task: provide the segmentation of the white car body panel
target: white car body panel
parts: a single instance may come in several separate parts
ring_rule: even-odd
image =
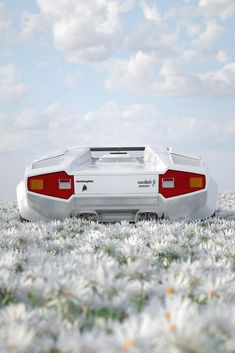
[[[117,194],[136,194],[134,195],[143,194],[151,194],[158,195],[157,188],[157,184],[158,182],[157,175],[151,174],[143,174],[145,175],[137,174],[124,174],[110,175],[106,174],[96,175],[75,175],[75,195],[84,195],[82,188],[85,182],[87,186],[86,194],[90,195],[93,194],[106,194],[110,195]],[[148,185],[150,187],[144,187]]]
[[[217,185],[210,175],[207,168],[200,157],[175,153],[169,148],[154,146],[139,147],[93,148],[83,146],[72,148],[35,159],[32,164],[26,168],[25,179],[17,185],[17,199],[21,217],[29,221],[60,219],[67,217],[83,215],[93,215],[97,221],[119,221],[123,220],[136,221],[140,215],[147,214],[151,219],[150,214],[160,217],[175,219],[186,218],[191,220],[204,218],[213,215],[216,206],[217,194]],[[193,192],[166,198],[160,192],[159,177],[169,171],[175,171],[198,174],[207,176],[205,188]],[[27,179],[36,176],[48,175],[57,172],[65,172],[74,180],[74,193],[67,199],[62,199],[58,197],[39,194],[28,189]],[[64,180],[63,188],[69,188],[69,184]]]

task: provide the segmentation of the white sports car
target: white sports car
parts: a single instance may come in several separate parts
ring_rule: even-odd
[[[217,183],[209,176],[206,166],[200,157],[190,156],[172,152],[171,148],[164,148],[157,146],[135,147],[82,147],[68,148],[60,153],[48,155],[34,161],[26,170],[25,178],[17,186],[17,197],[20,215],[22,219],[33,221],[42,220],[63,219],[67,217],[80,217],[84,219],[106,222],[111,222],[124,220],[133,221],[162,218],[178,219],[183,218],[191,220],[205,218],[214,214],[216,205],[217,193]]]

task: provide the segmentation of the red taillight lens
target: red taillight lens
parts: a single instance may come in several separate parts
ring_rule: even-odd
[[[179,171],[169,170],[164,174],[159,176],[159,193],[166,198],[185,194],[194,192],[206,188],[206,179],[205,175],[195,173],[185,172]]]
[[[66,199],[69,199],[74,193],[74,176],[69,176],[66,172],[62,171],[63,172],[57,172],[53,173],[45,174],[29,177],[27,181],[28,190],[40,194],[55,197]]]

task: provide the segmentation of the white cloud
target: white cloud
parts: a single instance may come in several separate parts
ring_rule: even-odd
[[[202,145],[204,148],[212,145],[214,149],[216,145],[219,146],[221,142],[227,142],[228,135],[222,120],[218,122],[202,119],[197,119],[194,117],[182,117],[177,118],[173,118],[167,129],[169,139],[171,140],[174,145],[179,145],[179,144],[191,146],[198,146],[200,149]],[[232,142],[231,135],[230,137],[230,143]]]
[[[3,3],[0,3],[0,28],[1,32],[3,30],[8,30],[11,24],[11,22],[9,18]]]
[[[133,51],[154,52],[158,55],[159,59],[171,56],[173,56],[175,52],[177,46],[179,34],[177,29],[171,30],[164,28],[164,26],[160,29],[156,26],[154,22],[146,21],[137,29],[134,33],[130,34],[126,40],[128,49]]]
[[[198,35],[197,39],[194,39],[192,43],[193,43],[193,46],[197,47],[197,48],[202,50],[206,50],[206,51],[212,47],[217,40],[219,35],[223,32],[224,28],[220,25],[214,20],[210,20],[206,22],[206,25],[203,31],[199,32]]]
[[[200,83],[197,77],[191,74],[191,72],[186,70],[183,64],[180,60],[174,59],[176,60],[171,59],[165,60],[161,68],[159,78],[155,77],[155,81],[152,84],[153,91],[157,94],[169,96],[187,96],[196,95],[200,94]]]
[[[204,16],[211,17],[217,16],[224,20],[234,15],[235,11],[235,4],[234,0],[200,0],[199,4],[199,8]]]
[[[199,87],[200,85],[199,79],[188,72],[186,72],[182,64],[179,60],[165,60],[161,67],[152,55],[146,54],[140,52],[128,61],[126,60],[114,62],[113,69],[110,76],[106,82],[107,89],[124,88],[140,93],[171,96],[186,96],[200,93]]]
[[[196,23],[191,21],[187,22],[186,21],[185,25],[187,32],[190,35],[188,36],[193,36],[191,37],[198,35],[201,31],[201,27],[200,23]]]
[[[11,57],[12,53],[10,49],[4,49],[0,51],[0,59],[9,59]]]
[[[235,94],[235,62],[231,62],[233,63],[228,63],[224,65],[221,69],[215,71],[211,71],[204,74],[199,75],[200,78],[204,86],[204,94],[208,93],[208,95],[215,96],[234,96]]]
[[[208,67],[204,70],[204,65],[210,60],[215,60],[222,64],[228,63],[229,59],[228,55],[223,51],[218,49],[219,37],[226,29],[224,24],[222,26],[218,19],[212,17],[204,19],[198,5],[186,4],[172,10],[168,7],[164,13],[160,14],[156,6],[151,5],[146,1],[142,1],[141,6],[145,20],[131,33],[125,38],[126,49],[132,52],[130,58],[120,59],[113,59],[108,63],[109,71],[109,75],[105,83],[108,89],[124,88],[135,93],[160,95],[169,96],[217,96],[231,95],[235,94],[232,89],[234,80],[233,75],[229,78],[226,84],[224,84],[224,79],[226,68],[222,68],[217,71],[208,72]],[[218,79],[218,87],[214,87],[212,75]],[[218,76],[222,77],[221,81]]]
[[[32,108],[24,108],[22,112],[18,115],[16,116],[15,123],[15,127],[22,129],[38,129],[45,128],[45,118],[36,110]]]
[[[111,70],[109,78],[106,81],[106,87],[109,89],[121,88],[123,87],[135,91],[145,90],[153,80],[155,76],[155,69],[156,63],[154,58],[151,54],[147,54],[139,52],[128,60],[113,60],[110,66]]]
[[[140,1],[140,8],[143,14],[144,19],[137,24],[135,29],[127,34],[125,38],[125,49],[130,52],[135,53],[139,51],[146,52],[155,52],[159,59],[160,59],[175,55],[175,50],[176,52],[180,32],[178,23],[177,25],[171,23],[171,19],[173,22],[176,15],[174,9],[170,8],[165,9],[161,14],[156,5],[149,4],[147,0],[142,0],[144,1]]]
[[[216,58],[219,63],[227,63],[229,61],[229,57],[227,53],[226,52],[226,51],[221,50],[217,53]]]
[[[1,66],[0,69],[0,100],[6,102],[15,102],[19,100],[25,95],[29,88],[29,86],[21,82],[21,76],[16,67],[14,64],[7,64],[9,65]]]
[[[13,35],[12,25],[11,21],[10,16],[5,7],[4,3],[0,3],[0,44],[8,44],[12,41]]]
[[[9,152],[22,150],[22,147],[26,147],[26,142],[25,138],[21,138],[23,137],[18,133],[12,131],[9,133],[5,133],[0,140],[0,153],[7,153]]]
[[[145,17],[147,20],[153,21],[157,24],[159,25],[161,24],[163,19],[159,11],[156,6],[152,6],[148,5],[144,0],[141,4],[142,9]]]
[[[196,55],[196,51],[193,49],[186,49],[182,51],[181,56],[181,57],[183,61],[184,62],[186,63],[191,61]]]
[[[221,33],[226,30],[226,24],[221,25],[220,17],[233,10],[233,2],[229,0],[224,0],[224,7],[221,0],[200,0],[197,4],[187,1],[176,7],[167,6],[161,13],[155,3],[145,0],[138,1],[144,18],[136,23],[134,30],[124,33],[121,14],[132,9],[134,4],[134,0],[62,0],[58,1],[48,0],[36,0],[41,12],[39,16],[25,12],[26,21],[25,32],[30,34],[37,29],[39,18],[44,17],[51,23],[55,47],[69,60],[77,63],[84,62],[94,62],[106,60],[105,64],[109,69],[109,74],[105,84],[109,89],[124,88],[133,92],[158,94],[156,95],[175,96],[221,95],[232,94],[231,90],[233,78],[232,76],[223,89],[211,87],[213,75],[218,77],[219,73],[215,72],[205,72],[203,65],[210,60],[224,64],[229,62],[228,54],[219,48],[219,38]],[[65,87],[70,88],[75,87],[80,78],[79,74],[73,77],[69,75],[65,78]],[[117,58],[120,52],[125,55],[125,59]],[[225,84],[220,82],[219,86]],[[111,59],[116,53],[115,58]]]
[[[9,116],[8,114],[4,113],[1,112],[0,115],[0,121],[1,131],[3,131],[7,130],[10,125],[11,127],[12,121],[12,120]]]
[[[14,120],[11,125],[12,128],[19,131],[22,130],[29,130],[31,134],[32,130],[38,131],[47,130],[48,131],[62,127],[63,130],[66,126],[70,128],[74,125],[75,127],[76,119],[74,114],[73,114],[60,103],[58,102],[54,102],[47,107],[43,110],[39,111],[31,107],[23,109],[19,114],[15,116]]]
[[[22,12],[21,21],[21,27],[20,36],[22,40],[27,41],[32,41],[34,38],[34,34],[37,32],[44,30],[47,23],[45,16],[39,15],[41,14],[36,14],[26,10]]]
[[[86,61],[98,61],[106,59],[115,51],[121,40],[123,35],[122,26],[118,15],[123,11],[127,11],[131,8],[133,1],[129,0],[83,0],[79,1],[73,0],[62,1],[46,0],[36,0],[43,14],[51,21],[53,28],[53,35],[55,46],[57,50],[63,52],[68,59],[75,62]]]
[[[90,138],[88,134],[91,134],[93,143],[110,145],[115,144],[137,144],[147,143],[151,140],[155,145],[160,135],[161,128],[162,123],[157,108],[152,106],[137,104],[133,104],[126,107],[122,107],[116,102],[109,102],[97,110],[86,113],[83,118],[83,122],[85,122],[84,131],[86,134],[86,140],[89,145]],[[159,130],[156,129],[157,125]]]
[[[111,90],[118,89],[124,89],[143,94],[150,94],[154,95],[187,97],[194,96],[215,97],[235,96],[235,63],[231,62],[226,64],[218,70],[192,73],[191,70],[187,69],[184,60],[180,59],[166,59],[160,66],[158,59],[151,54],[139,52],[128,60],[114,60],[109,64],[111,68],[109,77],[106,81],[106,87]]]
[[[234,148],[235,135],[234,120],[229,119],[216,122],[197,118],[194,116],[175,116],[167,120],[155,106],[137,103],[126,106],[121,105],[115,101],[111,101],[102,106],[98,110],[89,111],[82,116],[56,102],[41,111],[30,108],[24,110],[16,116],[12,116],[0,115],[1,128],[0,148],[0,152],[19,151],[29,150],[32,152],[37,153],[74,145],[88,145],[149,144],[160,144],[165,146],[170,145],[181,150],[187,146],[191,148],[198,148],[211,146],[220,148],[221,142],[225,147]]]
[[[233,119],[232,119],[228,121],[225,124],[225,128],[224,126],[225,131],[229,134],[232,134],[234,137],[235,133],[235,118]]]

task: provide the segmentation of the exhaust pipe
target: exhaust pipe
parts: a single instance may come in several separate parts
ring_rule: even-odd
[[[84,213],[82,213],[78,215],[79,219],[84,220],[88,219],[87,218],[87,215]]]
[[[154,220],[158,219],[158,215],[154,212],[149,212],[148,215],[148,220]]]
[[[87,215],[87,220],[90,221],[95,221],[93,222],[97,221],[97,215],[94,213],[90,213],[88,214]]]
[[[140,212],[142,213],[139,213],[137,217],[137,221],[142,221],[147,220],[148,216],[149,215],[145,212]]]

